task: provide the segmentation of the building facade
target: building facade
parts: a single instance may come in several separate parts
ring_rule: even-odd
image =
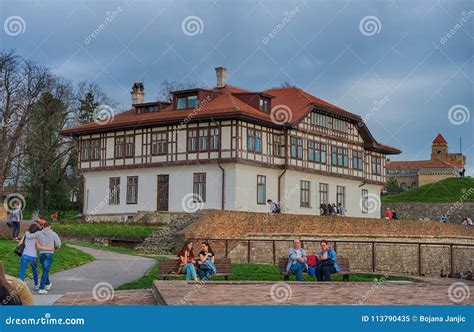
[[[466,157],[461,153],[450,153],[448,147],[448,143],[441,134],[438,134],[432,143],[431,156],[430,160],[406,161],[389,161],[387,164],[387,178],[395,178],[402,189],[406,190],[452,177],[458,176],[460,171],[465,167]]]
[[[380,144],[375,140],[360,117],[313,96],[296,87],[272,89],[261,92],[253,92],[226,84],[226,68],[216,68],[217,87],[209,89],[199,88],[173,92],[171,101],[144,103],[144,85],[136,82],[132,88],[132,107],[129,111],[117,114],[110,121],[93,123],[66,129],[61,133],[76,138],[79,157],[79,168],[84,178],[84,211],[85,215],[118,214],[131,214],[141,211],[193,211],[200,208],[264,212],[268,211],[267,199],[281,202],[282,213],[319,214],[319,204],[340,203],[347,209],[347,215],[380,218],[379,204],[374,208],[369,200],[378,196],[385,179],[386,155],[401,153],[397,149]]]

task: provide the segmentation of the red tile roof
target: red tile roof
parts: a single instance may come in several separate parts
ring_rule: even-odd
[[[433,143],[443,144],[447,144],[447,142],[441,134],[438,134],[434,140],[433,139]]]
[[[239,118],[260,123],[269,127],[280,128],[287,126],[296,126],[315,108],[344,117],[353,122],[358,124],[357,127],[364,140],[366,148],[388,154],[399,154],[401,150],[380,144],[375,140],[363,122],[361,117],[314,96],[296,87],[270,89],[262,92],[273,97],[272,102],[272,107],[283,105],[290,110],[290,119],[287,124],[273,123],[270,114],[253,107],[235,96],[238,94],[251,92],[228,84],[222,88],[214,88],[207,91],[213,94],[209,102],[201,102],[200,106],[195,109],[177,110],[171,105],[164,108],[158,112],[153,112],[136,114],[133,109],[115,115],[108,124],[98,124],[94,123],[72,127],[62,131],[63,135],[77,136],[85,134],[116,130],[135,129],[163,124],[177,124],[190,122],[198,120],[213,120]]]

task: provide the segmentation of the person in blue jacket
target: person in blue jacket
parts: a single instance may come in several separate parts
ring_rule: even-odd
[[[327,240],[322,240],[320,243],[321,251],[317,254],[318,264],[316,272],[316,276],[318,281],[331,281],[331,274],[335,273],[340,271],[340,267],[337,262],[337,257],[336,253],[333,248],[329,246]]]

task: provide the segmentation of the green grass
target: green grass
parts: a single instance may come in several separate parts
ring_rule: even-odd
[[[399,194],[383,196],[382,199],[383,202],[443,202],[470,201],[474,201],[474,178],[450,178],[416,188],[415,188]]]
[[[249,264],[245,263],[232,263],[232,276],[228,279],[234,281],[282,281],[283,277],[280,273],[277,265],[269,264],[257,264],[253,263]],[[153,281],[159,279],[158,276],[157,266],[155,265],[148,274],[139,279],[121,286],[116,289],[118,290],[141,289],[147,289],[151,287]],[[371,274],[350,274],[350,281],[373,282],[375,278],[380,279],[383,275]],[[409,277],[394,277],[390,276],[385,279],[388,280],[409,280]],[[315,281],[315,278],[308,275],[304,274],[303,279],[305,281]],[[333,281],[342,281],[342,275],[335,275],[331,277]],[[224,280],[224,277],[213,277],[212,280]],[[169,278],[184,280],[183,276],[175,278]],[[294,276],[289,279],[294,281]]]
[[[161,225],[140,225],[117,223],[96,223],[74,222],[69,222],[63,223],[59,221],[59,222],[53,224],[53,230],[60,235],[66,235],[71,236],[75,235],[101,237],[113,237],[121,239],[128,239],[130,238],[143,239],[159,229]]]
[[[109,251],[124,254],[142,256],[153,258],[159,257],[155,255],[144,254],[142,251],[136,249],[124,247],[112,246],[106,246],[98,244],[87,242],[75,240],[68,240],[67,243],[80,246]]]
[[[94,260],[92,256],[76,249],[63,245],[60,249],[55,252],[54,261],[51,271],[52,273],[71,268],[90,262]],[[19,262],[20,258],[14,253],[14,249],[17,245],[16,242],[9,240],[0,240],[0,260],[3,261],[6,273],[17,277],[19,274]],[[29,267],[27,271],[27,277],[32,278],[31,268]],[[42,268],[39,265],[39,274]]]

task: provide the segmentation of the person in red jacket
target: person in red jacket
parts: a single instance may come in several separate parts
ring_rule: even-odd
[[[389,208],[387,208],[385,214],[385,219],[392,219],[392,213]]]
[[[58,213],[56,210],[51,216],[53,222],[57,222],[58,220]]]

